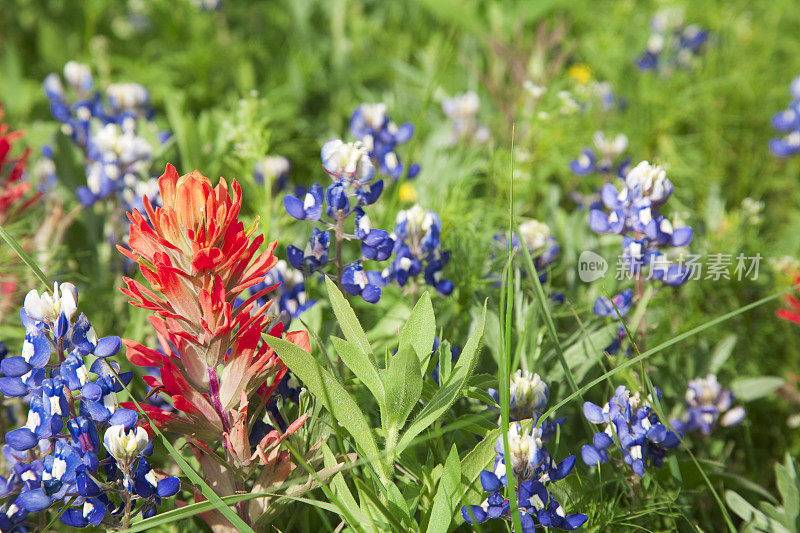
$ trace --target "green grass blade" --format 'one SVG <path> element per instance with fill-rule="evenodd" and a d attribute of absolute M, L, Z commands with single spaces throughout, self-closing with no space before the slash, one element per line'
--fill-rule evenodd
<path fill-rule="evenodd" d="M 30 256 L 12 236 L 0 225 L 0 236 L 19 257 L 41 282 L 47 290 L 52 290 L 53 284 L 45 275 L 34 260 Z"/>

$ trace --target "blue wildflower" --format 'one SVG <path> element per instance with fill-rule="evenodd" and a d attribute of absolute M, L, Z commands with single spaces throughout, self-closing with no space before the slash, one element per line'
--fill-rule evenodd
<path fill-rule="evenodd" d="M 670 430 L 661 421 L 651 406 L 652 398 L 642 399 L 639 392 L 631 394 L 625 386 L 619 386 L 607 404 L 602 408 L 590 402 L 585 402 L 583 408 L 584 415 L 589 422 L 597 424 L 606 424 L 605 430 L 594 435 L 592 443 L 583 446 L 581 452 L 582 460 L 589 466 L 595 466 L 609 462 L 608 449 L 617 441 L 624 462 L 639 476 L 643 476 L 648 467 L 660 467 L 669 449 L 676 448 L 681 442 L 678 434 Z M 656 392 L 660 400 L 660 390 L 656 388 Z"/>
<path fill-rule="evenodd" d="M 746 414 L 744 408 L 740 406 L 733 406 L 734 396 L 730 390 L 722 388 L 714 374 L 709 374 L 704 378 L 698 378 L 690 381 L 685 395 L 686 413 L 683 419 L 674 419 L 670 422 L 676 430 L 685 433 L 698 430 L 707 436 L 718 425 L 724 427 L 734 426 L 742 422 Z"/>
<path fill-rule="evenodd" d="M 516 423 L 509 426 L 508 439 L 510 458 L 505 458 L 503 436 L 498 437 L 495 446 L 496 455 L 493 470 L 481 471 L 480 480 L 483 490 L 490 493 L 481 505 L 462 506 L 462 515 L 467 524 L 482 523 L 492 519 L 512 520 L 511 512 L 518 512 L 520 517 L 524 532 L 534 532 L 537 524 L 543 527 L 554 527 L 565 530 L 574 530 L 580 528 L 588 518 L 585 514 L 575 514 L 567 515 L 552 493 L 547 488 L 549 484 L 562 479 L 570 473 L 574 465 L 575 455 L 557 463 L 553 460 L 543 443 L 541 428 L 534 428 L 529 432 L 523 431 L 520 424 Z M 504 488 L 508 485 L 506 475 L 508 466 L 512 467 L 517 491 L 518 510 L 511 510 L 509 501 L 504 498 Z"/>
<path fill-rule="evenodd" d="M 405 123 L 399 126 L 392 121 L 386 112 L 386 105 L 382 103 L 363 104 L 354 111 L 350 120 L 350 133 L 363 144 L 374 164 L 379 169 L 381 173 L 389 175 L 396 180 L 403 176 L 405 168 L 398 158 L 396 151 L 397 145 L 408 142 L 414 134 L 414 126 L 410 123 Z M 408 167 L 407 178 L 412 179 L 418 175 L 420 169 L 418 164 L 413 164 Z"/>
<path fill-rule="evenodd" d="M 21 356 L 3 359 L 2 370 L 6 375 L 0 378 L 0 392 L 8 396 L 25 397 L 28 402 L 28 413 L 24 426 L 6 431 L 3 451 L 11 470 L 9 477 L 0 477 L 0 497 L 15 494 L 13 502 L 0 510 L 0 525 L 3 529 L 24 528 L 27 518 L 54 505 L 71 505 L 61 515 L 62 522 L 73 527 L 97 526 L 103 522 L 117 526 L 123 518 L 111 498 L 141 502 L 136 512 L 157 505 L 159 498 L 174 495 L 180 485 L 176 477 L 158 476 L 156 494 L 144 495 L 133 492 L 133 470 L 152 445 L 144 429 L 136 427 L 138 417 L 135 411 L 121 408 L 116 395 L 133 375 L 119 372 L 119 364 L 109 359 L 119 351 L 122 343 L 118 337 L 98 338 L 84 314 L 76 316 L 78 297 L 76 288 L 70 283 L 56 284 L 52 293 L 29 291 L 20 314 L 26 333 Z M 98 435 L 105 428 L 106 457 Z M 54 351 L 60 363 L 48 365 Z M 94 361 L 88 369 L 85 359 L 92 356 Z"/>

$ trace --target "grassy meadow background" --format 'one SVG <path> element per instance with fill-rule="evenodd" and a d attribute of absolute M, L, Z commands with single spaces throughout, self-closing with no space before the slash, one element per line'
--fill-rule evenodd
<path fill-rule="evenodd" d="M 0 99 L 11 127 L 25 130 L 33 168 L 42 145 L 53 144 L 59 175 L 58 196 L 66 213 L 79 205 L 70 181 L 83 179 L 79 156 L 57 133 L 41 83 L 71 59 L 91 65 L 98 86 L 121 81 L 137 82 L 149 89 L 158 127 L 175 133 L 172 142 L 155 152 L 156 169 L 171 161 L 182 174 L 198 168 L 207 177 L 237 178 L 244 188 L 244 219 L 260 218 L 267 240 L 277 239 L 280 258 L 288 245 L 306 242 L 309 227 L 284 214 L 281 194 L 273 195 L 254 182 L 253 165 L 266 153 L 289 157 L 292 184 L 328 183 L 319 161 L 320 146 L 330 138 L 347 138 L 350 113 L 362 102 L 385 102 L 393 121 L 414 123 L 414 139 L 400 149 L 405 161 L 418 161 L 423 171 L 411 183 L 419 204 L 440 213 L 443 247 L 454 255 L 444 274 L 457 287 L 451 296 L 433 298 L 438 328 L 444 338 L 463 344 L 487 297 L 489 313 L 479 373 L 495 377 L 502 354 L 500 291 L 486 275 L 501 273 L 505 259 L 492 241 L 495 233 L 508 227 L 510 201 L 517 220 L 534 218 L 548 223 L 561 249 L 547 288 L 565 294 L 565 304 L 551 308 L 559 335 L 567 340 L 606 323 L 590 312 L 596 296 L 616 290 L 614 279 L 588 284 L 577 279 L 577 258 L 582 250 L 595 250 L 615 264 L 617 241 L 594 234 L 568 194 L 590 192 L 599 182 L 573 175 L 568 165 L 598 130 L 626 134 L 633 163 L 646 159 L 664 164 L 675 187 L 669 209 L 694 227 L 693 253 L 762 255 L 758 280 L 700 280 L 657 292 L 648 308 L 647 347 L 656 346 L 723 314 L 787 288 L 793 280 L 773 266 L 783 256 L 800 257 L 800 158 L 778 159 L 769 152 L 770 117 L 789 103 L 788 83 L 800 73 L 800 10 L 792 0 L 676 1 L 392 1 L 318 0 L 224 1 L 219 10 L 202 10 L 189 0 L 0 0 Z M 680 405 L 688 380 L 703 375 L 721 342 L 736 342 L 718 374 L 723 385 L 751 376 L 779 376 L 787 381 L 778 391 L 747 404 L 744 424 L 708 438 L 692 437 L 692 450 L 718 492 L 732 488 L 754 504 L 777 491 L 772 466 L 786 455 L 799 456 L 800 327 L 775 318 L 781 300 L 774 300 L 679 342 L 647 361 L 648 376 L 664 391 L 665 406 Z M 590 514 L 587 530 L 724 530 L 724 517 L 694 464 L 678 451 L 679 462 L 656 471 L 645 483 L 658 486 L 644 495 L 632 495 L 622 477 L 602 480 L 580 464 L 570 482 L 570 509 Z M 146 341 L 146 314 L 128 305 L 120 291 L 122 258 L 100 236 L 101 210 L 79 212 L 57 246 L 45 244 L 42 267 L 51 278 L 77 283 L 81 307 L 99 333 Z M 650 17 L 665 5 L 685 8 L 685 19 L 710 31 L 710 44 L 695 68 L 667 76 L 637 70 L 636 60 L 648 40 Z M 515 298 L 522 302 L 514 323 L 516 352 L 551 385 L 550 405 L 569 394 L 541 316 L 529 311 L 534 292 L 524 282 Z M 478 119 L 492 131 L 490 143 L 449 145 L 450 123 L 440 107 L 444 98 L 472 89 L 481 97 Z M 383 350 L 414 302 L 395 286 L 375 306 L 354 300 L 354 309 L 372 341 Z M 591 81 L 608 82 L 623 106 L 604 111 L 595 105 L 574 113 L 561 113 L 560 90 L 580 95 Z M 295 503 L 273 523 L 277 531 L 324 531 L 339 522 L 312 506 Z M 578 436 L 554 446 L 560 456 L 577 452 L 586 435 L 579 402 L 575 400 L 558 411 L 569 418 L 561 433 Z M 398 184 L 389 185 L 370 215 L 376 227 L 392 227 L 396 210 L 410 207 Z M 303 319 L 322 338 L 337 332 L 322 284 L 306 284 L 319 302 Z M 2 243 L 0 274 L 15 272 L 33 288 L 33 277 Z M 13 311 L 0 322 L 0 339 L 12 346 L 24 333 Z M 478 442 L 473 435 L 457 431 L 441 436 L 444 453 L 455 443 L 463 455 Z M 762 220 L 755 225 L 741 205 L 745 197 L 765 202 Z M 27 217 L 6 228 L 14 236 L 30 235 L 40 219 Z M 207 530 L 199 518 L 162 526 L 164 531 Z M 579 375 L 580 386 L 600 375 L 603 369 L 589 365 Z M 585 395 L 600 404 L 614 388 L 609 384 Z M 531 99 L 525 81 L 547 88 L 540 100 Z M 479 404 L 472 400 L 458 412 L 478 412 Z M 492 522 L 485 531 L 501 530 Z"/>

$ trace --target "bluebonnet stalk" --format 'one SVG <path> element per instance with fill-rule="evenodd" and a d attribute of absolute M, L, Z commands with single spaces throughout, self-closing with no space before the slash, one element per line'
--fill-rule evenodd
<path fill-rule="evenodd" d="M 146 194 L 152 202 L 158 202 L 158 191 L 155 179 L 149 176 L 153 149 L 151 144 L 139 134 L 139 121 L 152 121 L 153 112 L 149 104 L 149 92 L 137 83 L 121 83 L 108 85 L 105 96 L 94 88 L 94 80 L 88 66 L 71 61 L 64 66 L 64 78 L 66 88 L 57 74 L 49 74 L 44 81 L 44 90 L 49 101 L 52 116 L 62 124 L 61 129 L 83 153 L 87 185 L 78 187 L 76 193 L 81 203 L 88 207 L 105 198 L 117 197 L 124 209 L 141 208 L 142 197 Z M 46 170 L 48 182 L 54 182 L 56 168 Z M 159 133 L 159 141 L 165 142 L 169 134 Z M 43 155 L 49 160 L 53 155 L 49 147 Z"/>
<path fill-rule="evenodd" d="M 405 170 L 396 153 L 397 145 L 408 142 L 414 134 L 414 128 L 410 121 L 399 126 L 392 121 L 386 112 L 386 105 L 382 103 L 374 104 L 363 104 L 354 111 L 350 120 L 350 132 L 366 149 L 374 165 L 379 169 L 381 173 L 389 175 L 396 180 L 402 177 Z M 409 165 L 406 178 L 413 179 L 418 175 L 420 168 L 417 163 Z"/>
<path fill-rule="evenodd" d="M 480 472 L 480 481 L 484 491 L 490 493 L 481 505 L 464 506 L 461 510 L 463 518 L 468 524 L 483 523 L 492 519 L 512 521 L 512 512 L 519 512 L 523 533 L 533 533 L 537 525 L 548 528 L 552 527 L 564 530 L 574 530 L 580 528 L 588 518 L 585 514 L 567 514 L 548 488 L 549 484 L 562 479 L 570 473 L 574 465 L 575 456 L 571 456 L 558 463 L 554 461 L 549 452 L 544 446 L 541 428 L 534 428 L 529 431 L 524 431 L 519 423 L 514 423 L 509 427 L 508 436 L 509 452 L 508 465 L 504 453 L 503 436 L 498 437 L 495 446 L 496 455 L 493 469 Z M 517 491 L 518 510 L 511 510 L 509 501 L 503 495 L 508 484 L 506 474 L 509 464 L 512 468 Z"/>
<path fill-rule="evenodd" d="M 607 425 L 603 431 L 595 434 L 592 443 L 583 446 L 581 452 L 582 460 L 589 466 L 597 466 L 609 462 L 609 448 L 616 442 L 623 460 L 638 476 L 642 477 L 648 467 L 661 467 L 668 450 L 675 448 L 680 444 L 680 437 L 661 422 L 651 405 L 652 397 L 642 399 L 639 391 L 633 394 L 624 386 L 619 386 L 607 404 L 602 408 L 590 402 L 585 402 L 583 406 L 583 414 L 590 423 Z M 656 392 L 660 400 L 660 390 L 656 388 Z"/>
<path fill-rule="evenodd" d="M 800 76 L 796 76 L 790 84 L 789 90 L 792 98 L 792 101 L 786 109 L 773 116 L 772 121 L 773 128 L 785 135 L 781 138 L 774 138 L 770 140 L 769 146 L 774 155 L 782 158 L 790 156 L 800 152 Z"/>
<path fill-rule="evenodd" d="M 722 388 L 714 374 L 709 374 L 704 378 L 698 378 L 690 381 L 685 395 L 686 413 L 683 420 L 674 418 L 671 422 L 675 429 L 684 433 L 700 430 L 706 436 L 718 425 L 724 427 L 734 426 L 742 422 L 746 414 L 744 408 L 740 406 L 733 406 L 734 396 L 730 390 Z"/>
<path fill-rule="evenodd" d="M 614 296 L 610 299 L 604 296 L 597 297 L 593 305 L 593 312 L 596 316 L 613 318 L 619 320 L 619 326 L 616 338 L 603 350 L 610 354 L 615 354 L 619 351 L 622 342 L 626 336 L 626 331 L 621 321 L 628 313 L 632 306 L 634 294 L 633 289 L 627 289 Z"/>
<path fill-rule="evenodd" d="M 487 127 L 481 124 L 477 119 L 477 115 L 480 105 L 480 100 L 478 96 L 475 92 L 471 91 L 450 98 L 444 99 L 442 103 L 442 108 L 444 113 L 452 122 L 451 144 L 455 145 L 462 139 L 468 143 L 474 142 L 479 143 L 487 142 L 490 138 L 490 133 Z"/>
<path fill-rule="evenodd" d="M 117 394 L 131 378 L 131 373 L 119 373 L 119 364 L 108 359 L 120 350 L 120 337 L 98 338 L 85 315 L 76 316 L 78 299 L 75 287 L 71 283 L 56 284 L 52 293 L 29 291 L 20 314 L 26 332 L 20 356 L 6 357 L 0 364 L 0 392 L 7 396 L 28 401 L 28 418 L 23 426 L 6 432 L 3 452 L 11 467 L 8 478 L 0 477 L 0 496 L 8 502 L 0 508 L 0 529 L 7 531 L 22 525 L 30 515 L 72 501 L 61 516 L 62 522 L 71 527 L 103 526 L 113 528 L 129 525 L 131 517 L 141 513 L 145 518 L 154 515 L 161 499 L 176 494 L 180 487 L 179 479 L 157 473 L 149 466 L 146 457 L 152 454 L 153 446 L 145 430 L 137 425 L 137 412 L 120 407 Z M 88 369 L 84 363 L 89 355 L 95 360 Z M 58 359 L 51 364 L 54 351 Z"/>
<path fill-rule="evenodd" d="M 681 263 L 672 263 L 667 255 L 661 252 L 662 248 L 677 248 L 687 246 L 693 238 L 693 229 L 688 226 L 675 227 L 659 210 L 672 194 L 673 186 L 662 167 L 643 161 L 627 173 L 622 190 L 607 182 L 601 190 L 602 202 L 610 212 L 606 213 L 599 209 L 592 209 L 589 214 L 589 225 L 592 230 L 601 234 L 608 233 L 622 235 L 623 261 L 630 273 L 638 277 L 645 277 L 645 268 L 649 268 L 649 277 L 670 286 L 679 286 L 687 281 L 691 273 L 690 269 Z"/>
<path fill-rule="evenodd" d="M 593 134 L 594 151 L 590 148 L 584 148 L 578 158 L 570 162 L 570 169 L 574 173 L 581 176 L 595 173 L 599 173 L 607 176 L 614 175 L 624 179 L 630 167 L 630 158 L 621 158 L 628 146 L 628 138 L 623 134 L 619 134 L 612 138 L 605 136 L 604 132 L 598 131 Z"/>
<path fill-rule="evenodd" d="M 362 260 L 384 261 L 390 257 L 395 244 L 394 240 L 387 231 L 373 228 L 364 208 L 375 203 L 383 190 L 383 180 L 374 180 L 375 169 L 366 149 L 359 143 L 346 143 L 336 139 L 328 142 L 322 148 L 321 155 L 323 166 L 333 181 L 324 191 L 321 185 L 316 182 L 302 198 L 289 195 L 284 196 L 284 207 L 289 215 L 300 220 L 309 220 L 321 223 L 326 229 L 314 228 L 308 244 L 304 250 L 292 245 L 287 246 L 287 257 L 292 266 L 307 276 L 322 270 L 329 262 L 332 231 L 335 239 L 335 255 L 333 261 L 336 265 L 337 279 L 344 290 L 352 295 L 360 295 L 366 302 L 375 303 L 380 299 L 382 282 L 380 272 L 367 272 L 362 265 Z M 360 257 L 345 266 L 343 256 L 343 244 L 345 240 L 360 240 Z M 354 222 L 352 234 L 345 233 L 345 222 L 352 216 Z M 329 220 L 322 220 L 323 210 Z"/>
<path fill-rule="evenodd" d="M 690 69 L 696 60 L 705 50 L 705 46 L 709 37 L 708 33 L 695 24 L 685 25 L 683 12 L 677 8 L 665 8 L 656 13 L 651 22 L 652 32 L 648 40 L 645 51 L 636 62 L 640 70 L 656 70 L 668 75 L 676 68 Z"/>
<path fill-rule="evenodd" d="M 396 218 L 396 226 L 390 238 L 394 240 L 392 264 L 380 274 L 382 283 L 387 284 L 393 281 L 402 287 L 409 285 L 412 292 L 416 292 L 420 284 L 418 279 L 421 274 L 424 283 L 434 288 L 442 295 L 450 295 L 454 287 L 452 282 L 442 277 L 442 271 L 449 261 L 451 252 L 442 250 L 440 241 L 441 221 L 437 213 L 431 210 L 426 210 L 417 204 L 408 209 L 399 211 Z"/>

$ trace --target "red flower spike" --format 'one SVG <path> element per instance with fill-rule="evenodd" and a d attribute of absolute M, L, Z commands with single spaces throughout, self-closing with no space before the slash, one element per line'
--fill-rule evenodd
<path fill-rule="evenodd" d="M 284 436 L 274 431 L 253 451 L 248 438 L 254 412 L 248 413 L 249 398 L 256 397 L 252 405 L 263 405 L 261 391 L 270 395 L 287 370 L 274 351 L 261 341 L 263 334 L 282 336 L 282 324 L 269 328 L 275 317 L 268 316 L 270 304 L 254 308 L 256 298 L 250 297 L 235 308 L 236 301 L 243 291 L 260 282 L 277 261 L 274 255 L 275 241 L 259 251 L 264 239 L 260 234 L 252 239 L 238 217 L 242 199 L 240 186 L 235 180 L 228 184 L 223 178 L 215 188 L 198 170 L 180 177 L 172 165 L 168 165 L 159 182 L 163 207 L 154 208 L 145 200 L 145 214 L 135 210 L 127 215 L 130 221 L 130 250 L 120 248 L 121 252 L 138 263 L 146 284 L 127 278 L 122 292 L 128 296 L 131 304 L 154 313 L 150 318 L 163 353 L 129 340 L 124 341 L 129 360 L 136 365 L 159 368 L 160 378 L 148 378 L 148 384 L 171 401 L 176 411 L 170 414 L 148 405 L 145 410 L 159 427 L 187 435 L 196 446 L 196 453 L 208 455 L 219 442 L 240 468 L 249 473 L 258 464 L 267 465 L 275 461 L 290 463 L 288 455 L 281 455 L 277 446 L 285 436 L 297 430 L 305 420 L 305 415 L 291 425 Z M 310 350 L 307 333 L 294 332 L 286 338 L 306 350 Z M 258 298 L 267 295 L 267 290 L 259 293 Z"/>
<path fill-rule="evenodd" d="M 35 194 L 25 199 L 31 189 L 32 183 L 23 180 L 28 158 L 31 150 L 27 147 L 20 156 L 16 158 L 9 157 L 13 150 L 14 144 L 25 134 L 20 131 L 9 131 L 9 125 L 1 123 L 6 113 L 0 103 L 0 225 L 9 221 L 13 216 L 17 216 L 27 209 L 40 198 L 40 194 Z"/>
<path fill-rule="evenodd" d="M 784 300 L 790 309 L 781 309 L 777 311 L 777 316 L 782 319 L 790 321 L 800 325 L 800 299 L 791 295 L 785 295 Z M 795 278 L 795 285 L 800 284 L 800 275 Z"/>

